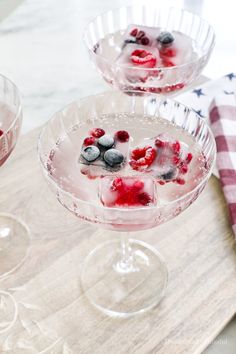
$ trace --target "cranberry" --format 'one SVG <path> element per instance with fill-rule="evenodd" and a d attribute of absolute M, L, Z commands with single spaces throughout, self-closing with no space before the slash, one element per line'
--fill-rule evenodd
<path fill-rule="evenodd" d="M 84 140 L 83 145 L 86 146 L 93 145 L 95 143 L 96 139 L 92 136 L 90 137 L 86 137 Z"/>
<path fill-rule="evenodd" d="M 150 41 L 149 41 L 148 37 L 145 36 L 141 38 L 141 44 L 144 45 L 148 45 Z"/>
<path fill-rule="evenodd" d="M 182 185 L 186 184 L 185 183 L 185 180 L 181 178 L 178 178 L 175 180 L 177 184 Z"/>
<path fill-rule="evenodd" d="M 174 165 L 178 165 L 180 162 L 180 158 L 178 156 L 174 155 L 172 159 L 172 161 Z"/>
<path fill-rule="evenodd" d="M 140 39 L 145 36 L 145 32 L 141 30 L 137 32 L 139 33 L 135 36 L 137 37 L 135 38 Z"/>
<path fill-rule="evenodd" d="M 175 155 L 176 153 L 178 155 L 180 153 L 180 149 L 181 147 L 179 141 L 177 141 L 172 144 L 172 149 Z"/>
<path fill-rule="evenodd" d="M 116 133 L 116 135 L 117 140 L 119 140 L 121 142 L 127 142 L 129 139 L 129 133 L 127 131 L 123 130 L 119 131 Z"/>
<path fill-rule="evenodd" d="M 165 146 L 165 142 L 161 140 L 158 138 L 155 140 L 155 143 L 156 147 L 160 148 L 164 148 Z"/>
<path fill-rule="evenodd" d="M 3 130 L 0 129 L 0 137 L 4 134 Z"/>
<path fill-rule="evenodd" d="M 175 57 L 176 55 L 176 50 L 173 48 L 162 48 L 160 51 L 161 58 L 162 56 L 171 57 Z"/>
<path fill-rule="evenodd" d="M 151 52 L 141 49 L 137 49 L 131 53 L 131 60 L 134 64 L 139 65 L 144 65 L 147 67 L 151 68 L 155 66 L 156 62 L 156 58 Z"/>
<path fill-rule="evenodd" d="M 101 128 L 95 128 L 93 129 L 92 129 L 90 133 L 93 137 L 98 138 L 99 138 L 105 134 L 105 131 Z"/>
<path fill-rule="evenodd" d="M 188 172 L 188 167 L 186 163 L 182 162 L 179 167 L 179 169 L 180 173 L 185 174 Z"/>
<path fill-rule="evenodd" d="M 175 64 L 169 60 L 165 59 L 163 59 L 162 62 L 163 66 L 166 67 L 171 67 L 175 66 Z"/>
<path fill-rule="evenodd" d="M 138 33 L 138 29 L 136 28 L 134 28 L 130 33 L 130 35 L 136 37 Z"/>

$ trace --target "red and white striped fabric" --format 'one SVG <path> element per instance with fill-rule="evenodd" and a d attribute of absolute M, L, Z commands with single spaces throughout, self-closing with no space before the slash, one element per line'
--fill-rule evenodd
<path fill-rule="evenodd" d="M 228 205 L 233 231 L 236 238 L 236 100 L 235 95 L 230 95 L 227 97 L 223 95 L 216 97 L 210 109 L 209 116 L 212 130 L 216 140 L 217 150 L 217 165 L 223 190 Z"/>

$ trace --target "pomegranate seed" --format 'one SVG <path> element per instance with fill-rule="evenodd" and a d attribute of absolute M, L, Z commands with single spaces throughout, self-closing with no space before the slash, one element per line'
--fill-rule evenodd
<path fill-rule="evenodd" d="M 183 185 L 185 184 L 185 180 L 180 178 L 178 178 L 175 180 L 177 184 L 182 185 Z"/>
<path fill-rule="evenodd" d="M 191 161 L 193 157 L 194 156 L 190 153 L 188 153 L 186 159 L 187 164 L 189 164 Z"/>
<path fill-rule="evenodd" d="M 172 149 L 175 154 L 179 154 L 180 152 L 180 145 L 179 141 L 176 141 L 176 142 L 172 144 Z"/>
<path fill-rule="evenodd" d="M 187 164 L 182 162 L 179 167 L 180 173 L 185 174 L 188 172 L 188 168 Z"/>
<path fill-rule="evenodd" d="M 141 40 L 141 44 L 144 45 L 148 45 L 150 41 L 149 40 L 147 37 L 142 37 Z"/>
<path fill-rule="evenodd" d="M 161 185 L 165 185 L 166 182 L 161 180 L 160 180 L 157 182 Z"/>
<path fill-rule="evenodd" d="M 86 137 L 84 140 L 83 144 L 86 146 L 93 145 L 95 142 L 95 138 L 91 136 L 92 137 Z"/>
<path fill-rule="evenodd" d="M 138 32 L 138 30 L 139 29 L 135 28 L 130 32 L 130 35 L 136 37 Z"/>
<path fill-rule="evenodd" d="M 127 142 L 129 139 L 129 133 L 127 131 L 123 130 L 119 131 L 116 133 L 116 135 L 117 140 L 119 140 L 121 142 Z"/>
<path fill-rule="evenodd" d="M 145 192 L 138 194 L 137 198 L 139 203 L 143 205 L 147 205 L 151 202 L 151 198 L 149 194 Z"/>
<path fill-rule="evenodd" d="M 141 30 L 137 32 L 139 33 L 135 36 L 137 37 L 135 38 L 140 39 L 145 36 L 145 32 Z"/>
<path fill-rule="evenodd" d="M 105 134 L 105 131 L 101 128 L 95 128 L 93 129 L 92 129 L 90 133 L 93 137 L 98 138 L 99 138 Z"/>
<path fill-rule="evenodd" d="M 177 156 L 173 156 L 172 161 L 174 165 L 178 165 L 180 162 L 180 158 Z"/>
<path fill-rule="evenodd" d="M 165 146 L 165 142 L 161 140 L 158 138 L 155 140 L 155 143 L 156 147 L 160 148 L 164 148 Z"/>
<path fill-rule="evenodd" d="M 0 129 L 0 137 L 4 134 L 3 130 Z"/>

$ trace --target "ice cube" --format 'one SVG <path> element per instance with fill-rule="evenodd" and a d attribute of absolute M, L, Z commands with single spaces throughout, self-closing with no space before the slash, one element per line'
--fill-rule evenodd
<path fill-rule="evenodd" d="M 157 45 L 157 38 L 160 32 L 160 29 L 156 27 L 151 27 L 138 25 L 134 24 L 130 24 L 127 28 L 123 36 L 123 45 L 126 46 L 126 45 L 131 43 L 135 43 L 139 45 L 149 46 L 153 46 L 156 47 Z"/>
<path fill-rule="evenodd" d="M 99 195 L 100 199 L 103 205 L 107 207 L 122 207 L 126 208 L 139 207 L 148 207 L 156 205 L 157 201 L 156 193 L 155 182 L 152 177 L 133 176 L 117 177 L 106 176 L 100 180 Z"/>
<path fill-rule="evenodd" d="M 81 173 L 85 175 L 89 178 L 94 178 L 105 175 L 112 174 L 118 171 L 124 167 L 126 163 L 129 149 L 129 134 L 127 141 L 120 141 L 117 137 L 116 132 L 110 132 L 97 138 L 94 138 L 94 143 L 88 146 L 84 143 L 83 143 L 78 161 L 81 165 Z"/>

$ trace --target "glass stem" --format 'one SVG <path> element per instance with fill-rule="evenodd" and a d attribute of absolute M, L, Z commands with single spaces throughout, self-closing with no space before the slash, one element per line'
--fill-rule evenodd
<path fill-rule="evenodd" d="M 121 253 L 120 268 L 125 272 L 126 270 L 126 272 L 130 271 L 133 266 L 133 262 L 132 249 L 129 240 L 129 233 L 127 232 L 121 232 Z"/>

